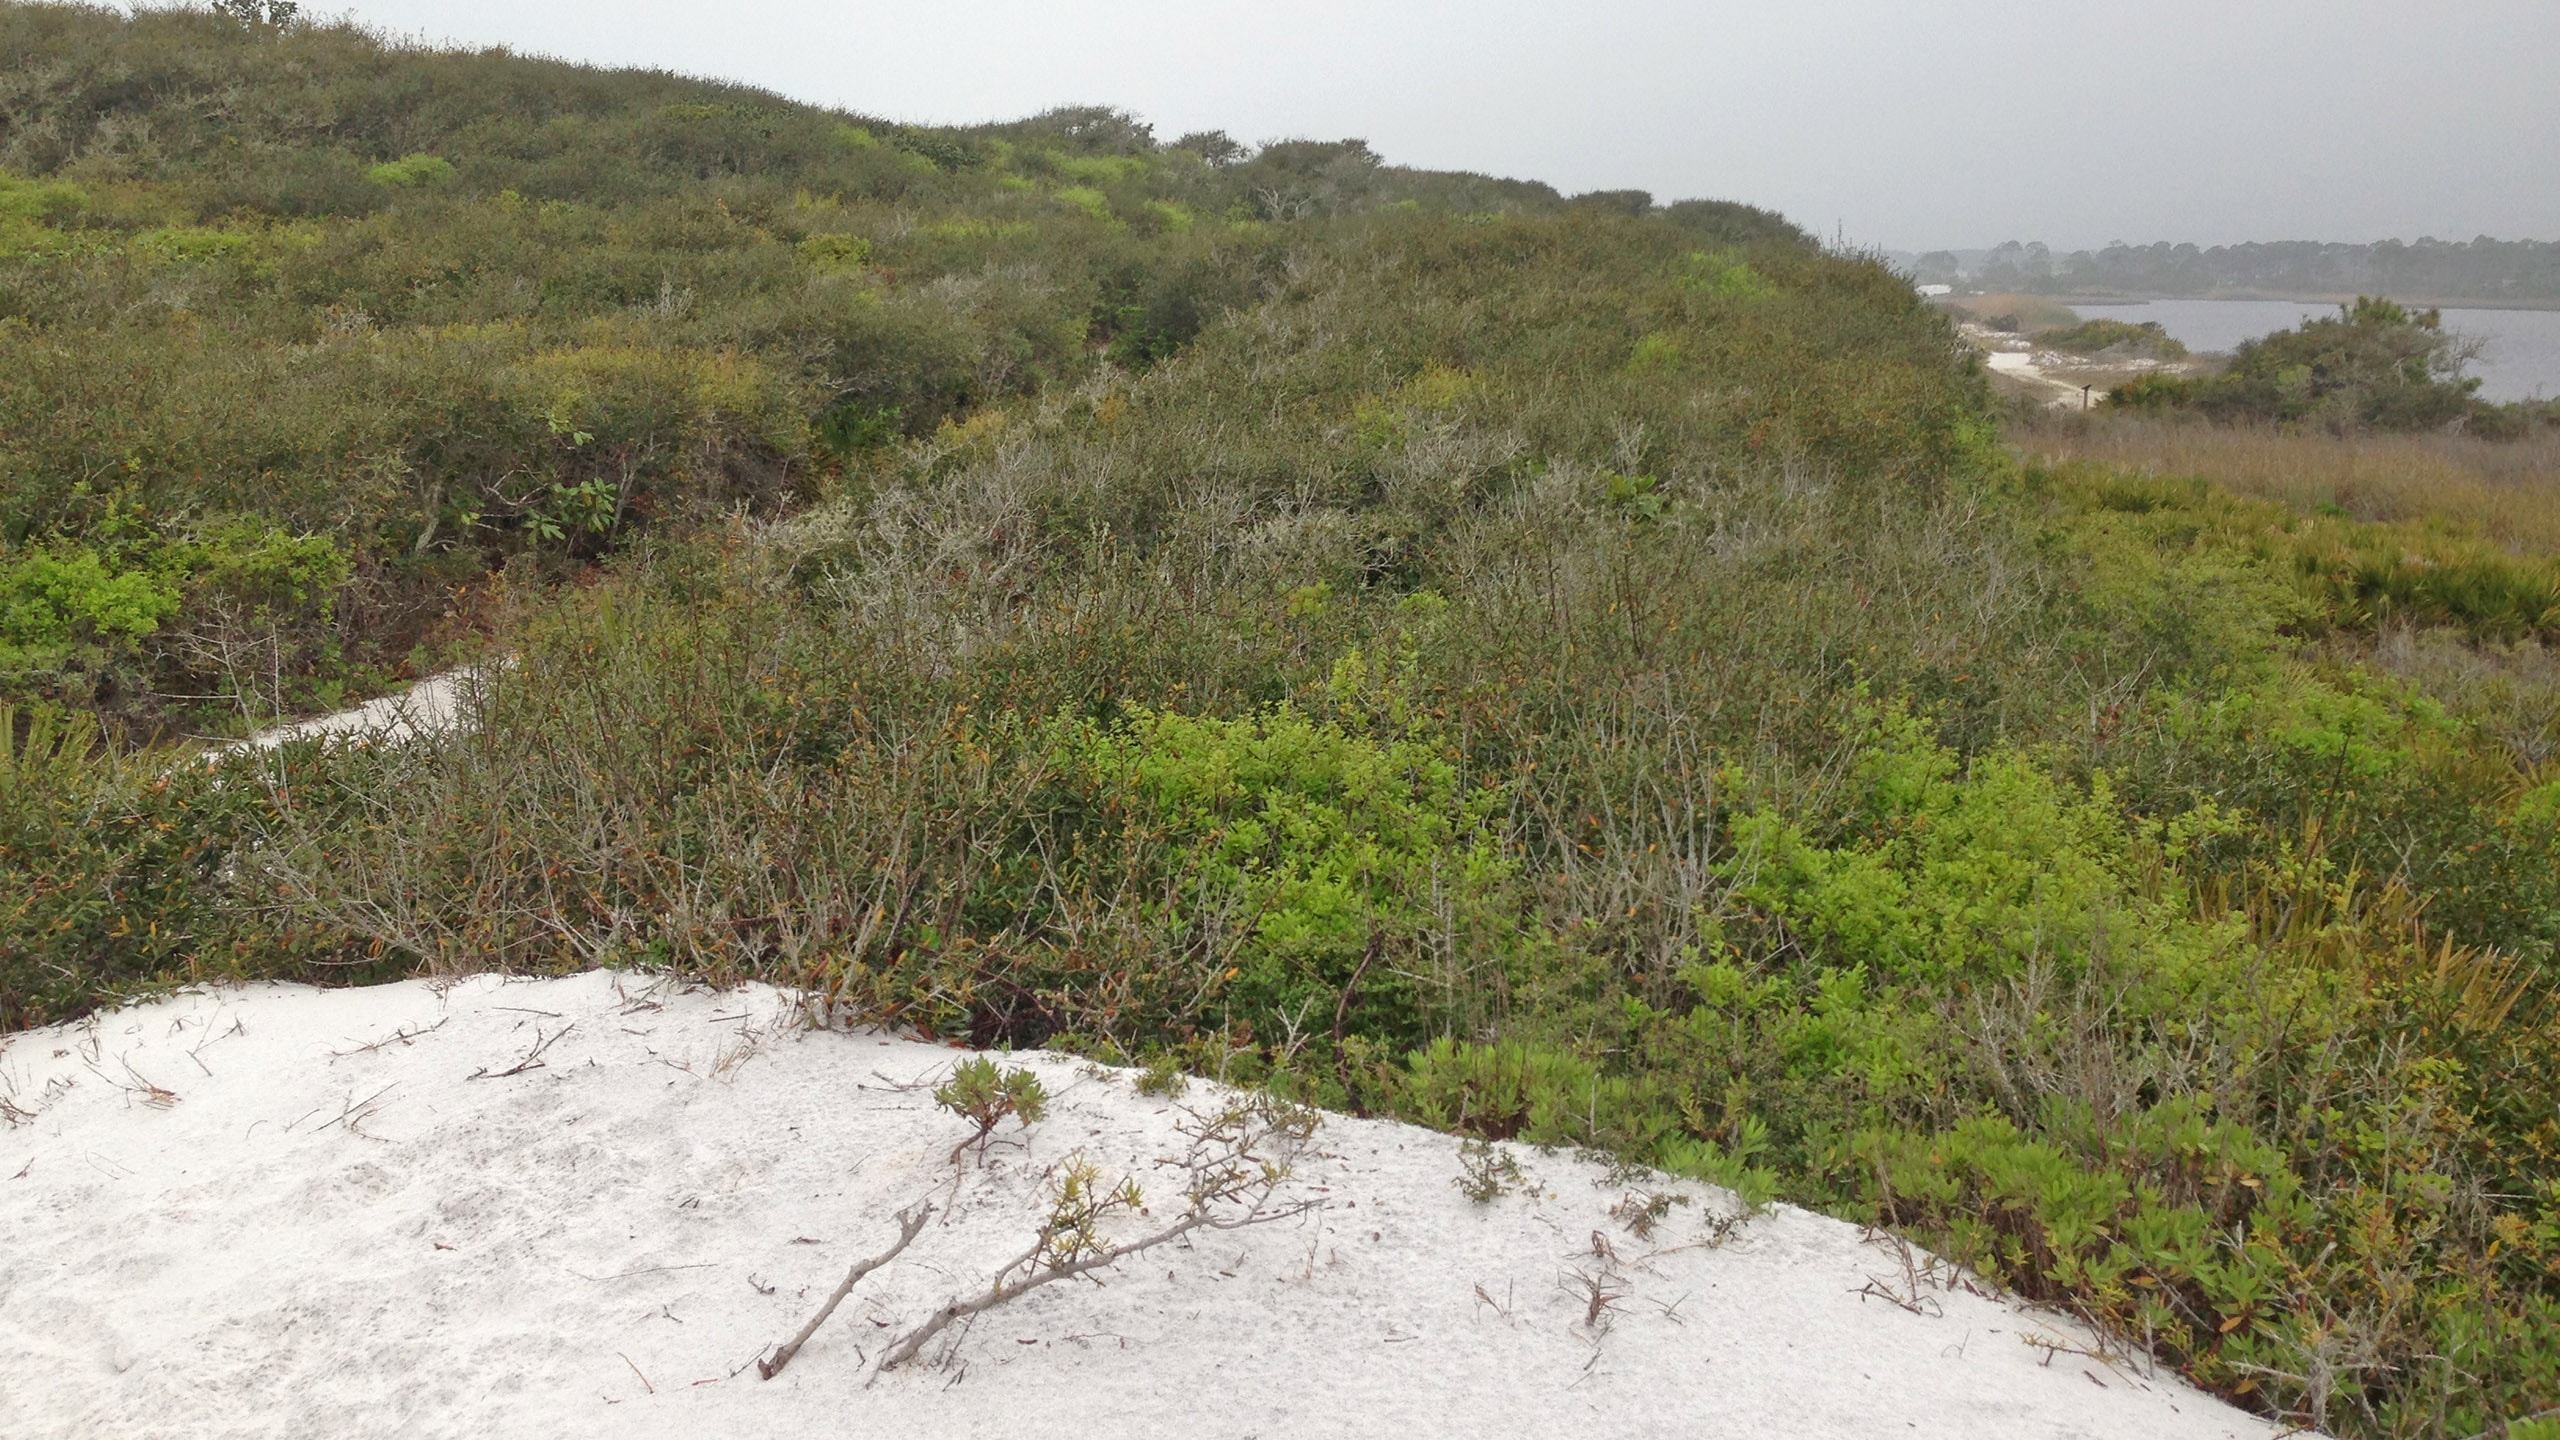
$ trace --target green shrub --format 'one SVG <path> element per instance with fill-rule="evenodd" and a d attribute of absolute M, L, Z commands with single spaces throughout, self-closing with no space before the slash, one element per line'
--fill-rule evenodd
<path fill-rule="evenodd" d="M 1627 361 L 1627 369 L 1632 373 L 1674 372 L 1680 369 L 1684 358 L 1678 343 L 1667 335 L 1655 331 L 1638 339 Z"/>
<path fill-rule="evenodd" d="M 1070 186 L 1055 192 L 1058 200 L 1095 220 L 1108 221 L 1112 220 L 1108 197 L 1100 190 L 1087 186 Z"/>
<path fill-rule="evenodd" d="M 253 248 L 253 237 L 241 232 L 190 226 L 151 229 L 134 237 L 132 244 L 136 253 L 164 263 L 183 264 L 237 259 L 247 255 Z"/>
<path fill-rule="evenodd" d="M 2148 410 L 2185 409 L 2223 421 L 2252 420 L 2311 425 L 2334 430 L 2414 431 L 2440 428 L 2481 408 L 2473 396 L 2479 380 L 2460 377 L 2463 358 L 2458 340 L 2443 331 L 2437 311 L 2412 312 L 2388 300 L 2362 296 L 2334 317 L 2311 319 L 2294 329 L 2243 342 L 2222 374 L 2197 378 L 2149 376 L 2111 392 L 2107 403 L 2112 407 Z"/>
<path fill-rule="evenodd" d="M 107 655 L 128 653 L 181 607 L 181 595 L 165 576 L 142 570 L 113 571 L 93 549 L 69 548 L 33 552 L 10 558 L 0 554 L 0 682 L 32 672 L 58 669 L 71 662 L 76 651 L 89 650 L 93 664 Z"/>
<path fill-rule="evenodd" d="M 455 168 L 450 161 L 435 155 L 413 152 L 397 160 L 376 165 L 366 171 L 366 178 L 374 184 L 396 189 L 414 188 L 444 183 L 453 176 Z"/>
<path fill-rule="evenodd" d="M 1415 964 L 1444 946 L 1485 943 L 1512 873 L 1487 825 L 1498 794 L 1461 787 L 1457 771 L 1420 737 L 1373 741 L 1285 708 L 1237 721 L 1140 711 L 1112 730 L 1077 730 L 1063 737 L 1065 781 L 1123 843 L 1161 844 L 1178 871 L 1112 880 L 1170 897 L 1158 925 L 1176 933 L 1231 926 L 1227 936 L 1203 936 L 1229 962 L 1215 992 L 1262 1035 L 1280 1034 L 1282 1026 L 1388 1036 L 1452 1001 L 1430 993 Z"/>
<path fill-rule="evenodd" d="M 871 243 L 864 237 L 841 234 L 822 234 L 812 236 L 799 242 L 796 251 L 800 259 L 813 268 L 823 271 L 858 270 L 870 261 Z"/>
<path fill-rule="evenodd" d="M 1749 264 L 1729 254 L 1702 251 L 1689 254 L 1687 285 L 1693 290 L 1728 302 L 1749 302 L 1765 299 L 1774 293 L 1770 283 Z"/>
<path fill-rule="evenodd" d="M 89 195 L 79 186 L 66 181 L 26 179 L 0 172 L 0 218 L 56 224 L 79 214 L 90 206 Z"/>
<path fill-rule="evenodd" d="M 2086 537 L 2115 530 L 2136 546 L 2096 545 L 2097 560 L 2108 568 L 2146 563 L 2130 558 L 2135 549 L 2178 555 L 2185 563 L 2250 567 L 2263 579 L 2289 582 L 2303 603 L 2293 608 L 2261 596 L 2246 601 L 2249 611 L 2297 624 L 2316 615 L 2326 624 L 2362 630 L 2396 622 L 2456 626 L 2484 641 L 2560 635 L 2560 559 L 2524 554 L 2445 524 L 2424 521 L 2358 522 L 2340 513 L 2299 514 L 2274 503 L 2239 499 L 2198 480 L 2170 479 L 2081 464 L 2039 478 L 2089 517 L 2075 523 Z"/>
<path fill-rule="evenodd" d="M 2034 338 L 2039 347 L 2082 355 L 2135 357 L 2168 360 L 2184 359 L 2188 353 L 2185 346 L 2168 335 L 2160 322 L 2129 322 L 2107 318 L 2087 320 L 2070 327 L 2040 331 Z"/>
<path fill-rule="evenodd" d="M 0 705 L 0 889 L 0 1029 L 50 1023 L 170 985 L 220 978 L 326 979 L 342 983 L 397 978 L 402 966 L 381 964 L 344 930 L 279 918 L 278 897 L 262 889 L 249 860 L 290 806 L 345 798 L 310 747 L 219 770 L 177 763 L 165 751 L 130 757 L 113 752 L 94 719 L 43 706 Z"/>
<path fill-rule="evenodd" d="M 1023 1068 L 1000 1069 L 992 1059 L 974 1056 L 956 1064 L 950 1079 L 933 1091 L 936 1104 L 971 1122 L 977 1129 L 954 1150 L 955 1157 L 970 1145 L 983 1143 L 1006 1118 L 1014 1118 L 1025 1129 L 1046 1117 L 1046 1088 L 1034 1073 Z"/>
<path fill-rule="evenodd" d="M 130 512 L 112 515 L 95 529 L 103 550 L 57 544 L 0 563 L 0 694 L 39 693 L 77 697 L 108 711 L 148 712 L 153 689 L 200 695 L 208 685 L 229 702 L 253 699 L 238 688 L 252 670 L 261 678 L 319 676 L 336 599 L 351 577 L 348 556 L 328 537 L 292 534 L 237 517 L 155 528 Z M 269 711 L 287 697 L 266 693 L 257 708 Z"/>

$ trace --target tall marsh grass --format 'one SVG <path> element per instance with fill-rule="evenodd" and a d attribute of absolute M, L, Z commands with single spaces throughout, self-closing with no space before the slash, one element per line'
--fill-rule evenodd
<path fill-rule="evenodd" d="M 2204 479 L 2236 495 L 2277 502 L 2303 515 L 2338 514 L 2365 522 L 2429 521 L 2493 543 L 2521 556 L 2560 556 L 2560 431 L 2547 430 L 2523 440 L 2497 441 L 2458 435 L 2367 434 L 2350 436 L 2263 426 L 2201 424 L 2129 416 L 2093 415 L 2052 420 L 2013 433 L 2012 439 L 2029 454 L 2046 462 L 2087 461 L 2139 473 Z"/>

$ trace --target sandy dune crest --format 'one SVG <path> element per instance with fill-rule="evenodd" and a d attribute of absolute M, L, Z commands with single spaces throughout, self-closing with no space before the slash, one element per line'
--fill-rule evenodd
<path fill-rule="evenodd" d="M 867 1379 L 886 1339 L 951 1298 L 973 1292 L 1034 1233 L 1057 1167 L 1078 1155 L 1144 1186 L 1160 1214 L 1178 1202 L 1179 1124 L 1221 1097 L 1199 1083 L 1177 1100 L 1138 1094 L 1131 1073 L 1028 1055 L 1053 1097 L 1049 1118 L 955 1167 L 949 1155 L 968 1128 L 915 1086 L 945 1075 L 957 1052 L 901 1039 L 800 1029 L 788 996 L 766 989 L 714 993 L 599 972 L 560 980 L 424 982 L 329 992 L 280 985 L 194 994 L 0 1041 L 0 1434 L 11 1436 L 353 1436 L 1173 1435 L 1996 1437 L 2263 1437 L 2276 1430 L 2174 1381 L 2102 1362 L 2072 1325 L 1960 1285 L 1910 1288 L 1902 1260 L 1852 1226 L 1782 1207 L 1714 1237 L 1730 1198 L 1693 1185 L 1645 1237 L 1612 1212 L 1641 1184 L 1562 1154 L 1514 1151 L 1530 1183 L 1486 1205 L 1460 1195 L 1457 1141 L 1403 1125 L 1329 1116 L 1297 1163 L 1293 1219 L 1149 1251 L 1095 1283 L 1058 1283 L 981 1318 L 926 1364 Z M 910 1250 L 864 1282 L 780 1378 L 759 1380 L 754 1361 L 798 1327 L 851 1264 L 894 1236 L 893 1212 L 929 1197 L 939 1212 Z M 1613 1295 L 1592 1324 L 1592 1282 Z"/>

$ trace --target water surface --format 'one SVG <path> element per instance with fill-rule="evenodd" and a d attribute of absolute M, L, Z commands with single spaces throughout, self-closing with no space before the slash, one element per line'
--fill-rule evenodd
<path fill-rule="evenodd" d="M 2483 380 L 2480 395 L 2487 400 L 2506 401 L 2560 396 L 2560 310 L 2445 309 L 2442 313 L 2446 329 L 2487 342 L 2485 351 L 2466 372 Z M 2172 337 L 2198 352 L 2227 352 L 2242 341 L 2298 325 L 2304 319 L 2337 313 L 2334 305 L 2284 301 L 2170 299 L 2128 304 L 2076 304 L 2071 307 L 2083 317 L 2159 322 Z"/>

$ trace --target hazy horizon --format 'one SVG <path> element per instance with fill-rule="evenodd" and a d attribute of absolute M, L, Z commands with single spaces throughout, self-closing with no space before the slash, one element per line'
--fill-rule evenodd
<path fill-rule="evenodd" d="M 1703 195 L 1769 205 L 1827 236 L 1914 253 L 2039 239 L 2061 252 L 2127 243 L 2560 237 L 2560 187 L 2518 178 L 2560 173 L 2560 90 L 2537 74 L 2560 49 L 2560 8 L 2532 0 L 2459 0 L 2423 11 L 2378 0 L 2278 0 L 2242 8 L 2175 0 L 2138 8 L 2037 7 L 1980 0 L 1922 8 L 1870 0 L 1810 0 L 1786 8 L 1609 0 L 1571 10 L 1519 2 L 1310 0 L 1278 16 L 1230 1 L 1106 0 L 1074 7 L 992 0 L 968 10 L 747 0 L 717 8 L 641 0 L 607 11 L 565 0 L 367 0 L 338 14 L 401 36 L 710 76 L 889 118 L 950 124 L 1012 119 L 1063 103 L 1111 104 L 1146 117 L 1162 136 L 1219 127 L 1250 143 L 1287 136 L 1365 138 L 1394 163 L 1540 179 L 1569 192 L 1640 187 L 1665 200 Z"/>

